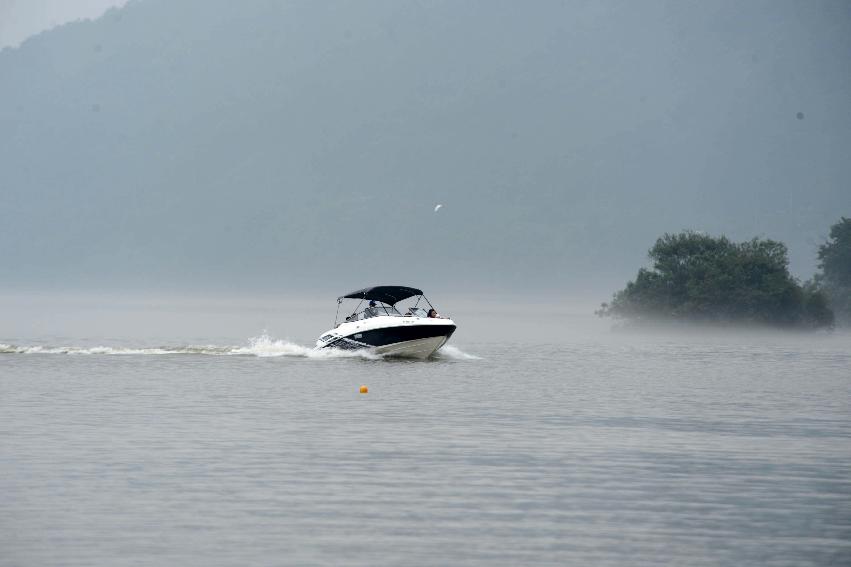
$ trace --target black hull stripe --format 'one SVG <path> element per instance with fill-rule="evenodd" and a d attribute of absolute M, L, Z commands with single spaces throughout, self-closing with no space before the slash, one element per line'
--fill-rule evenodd
<path fill-rule="evenodd" d="M 324 346 L 337 348 L 350 349 L 377 347 L 413 340 L 444 336 L 448 339 L 456 329 L 455 325 L 449 324 L 445 325 L 421 325 L 401 326 L 369 330 L 347 336 Z"/>

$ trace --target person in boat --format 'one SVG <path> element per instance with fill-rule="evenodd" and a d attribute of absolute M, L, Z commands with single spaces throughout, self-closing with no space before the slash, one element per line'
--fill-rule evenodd
<path fill-rule="evenodd" d="M 427 318 L 440 318 L 439 314 L 437 312 L 434 308 L 431 308 L 428 312 L 427 316 L 429 317 Z"/>
<path fill-rule="evenodd" d="M 377 304 L 375 300 L 371 300 L 367 309 L 364 310 L 364 315 L 366 318 L 373 317 L 378 315 Z"/>

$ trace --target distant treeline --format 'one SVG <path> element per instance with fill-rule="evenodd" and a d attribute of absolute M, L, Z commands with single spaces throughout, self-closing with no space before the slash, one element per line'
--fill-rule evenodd
<path fill-rule="evenodd" d="M 843 217 L 831 227 L 829 240 L 818 248 L 819 272 L 809 281 L 801 284 L 789 273 L 787 247 L 781 242 L 758 238 L 745 242 L 735 243 L 723 236 L 715 237 L 692 231 L 663 235 L 648 252 L 653 268 L 641 268 L 634 281 L 628 282 L 625 288 L 615 293 L 611 303 L 603 303 L 596 314 L 633 321 L 658 320 L 761 324 L 788 328 L 832 328 L 836 320 L 843 324 L 851 323 L 851 219 Z"/>

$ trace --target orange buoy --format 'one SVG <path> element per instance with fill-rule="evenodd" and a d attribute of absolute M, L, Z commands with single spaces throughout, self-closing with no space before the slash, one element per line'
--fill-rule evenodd
<path fill-rule="evenodd" d="M 359 391 L 362 394 L 367 394 L 368 392 L 368 387 L 365 385 L 361 385 Z"/>

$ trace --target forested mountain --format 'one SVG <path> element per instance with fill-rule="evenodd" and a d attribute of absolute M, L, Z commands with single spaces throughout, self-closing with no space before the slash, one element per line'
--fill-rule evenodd
<path fill-rule="evenodd" d="M 805 279 L 815 271 L 815 249 L 838 214 L 850 210 L 851 80 L 847 62 L 851 39 L 845 3 L 649 4 L 606 5 L 595 2 L 306 2 L 198 0 L 144 0 L 107 12 L 103 18 L 56 27 L 0 54 L 0 285 L 7 287 L 76 286 L 241 286 L 274 289 L 325 285 L 337 291 L 377 283 L 591 290 L 602 281 L 612 286 L 634 272 L 646 244 L 662 232 L 691 228 L 743 238 L 761 235 L 788 243 L 792 272 Z"/>

